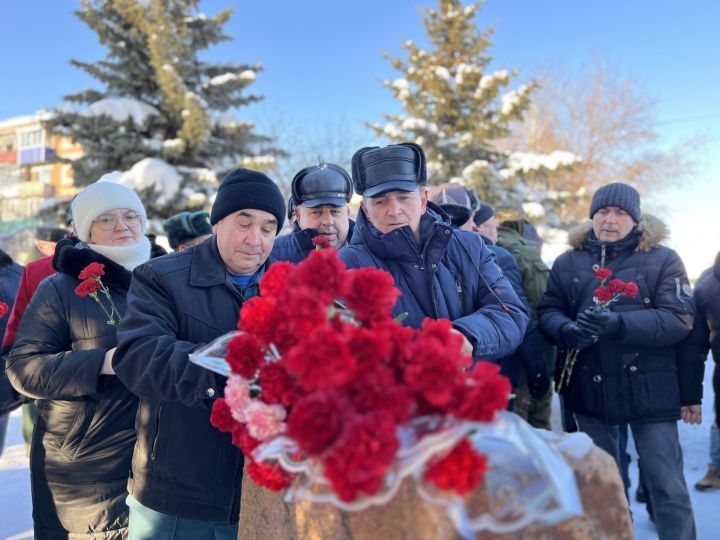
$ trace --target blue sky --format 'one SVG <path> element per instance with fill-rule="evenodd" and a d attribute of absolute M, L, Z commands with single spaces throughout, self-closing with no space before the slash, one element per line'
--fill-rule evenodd
<path fill-rule="evenodd" d="M 522 77 L 549 63 L 561 64 L 571 70 L 597 54 L 607 59 L 619 72 L 631 76 L 657 103 L 658 130 L 665 142 L 699 134 L 709 137 L 700 162 L 700 174 L 690 185 L 657 198 L 666 207 L 673 230 L 673 244 L 678 244 L 717 218 L 716 203 L 720 198 L 720 55 L 720 2 L 714 0 L 658 1 L 582 0 L 488 0 L 479 12 L 478 27 L 494 26 L 493 66 L 518 69 Z M 321 126 L 338 118 L 348 123 L 348 129 L 373 141 L 373 136 L 362 128 L 362 121 L 380 121 L 383 113 L 397 111 L 397 105 L 379 81 L 396 76 L 381 53 L 399 54 L 405 38 L 423 42 L 420 7 L 435 2 L 410 0 L 366 0 L 359 2 L 333 0 L 285 0 L 281 1 L 205 0 L 199 6 L 209 15 L 231 5 L 236 11 L 226 28 L 235 40 L 213 48 L 207 58 L 262 64 L 266 70 L 259 75 L 253 91 L 265 95 L 265 101 L 241 112 L 242 117 L 263 124 L 279 118 L 295 125 Z M 81 2 L 73 0 L 25 0 L 6 3 L 0 22 L 0 48 L 3 52 L 0 92 L 0 119 L 26 114 L 58 104 L 62 96 L 94 84 L 88 76 L 69 65 L 69 58 L 92 61 L 104 56 L 94 34 L 71 13 Z M 710 248 L 696 249 L 682 256 L 695 258 L 693 267 L 709 263 L 720 246 L 720 233 L 712 233 Z"/>

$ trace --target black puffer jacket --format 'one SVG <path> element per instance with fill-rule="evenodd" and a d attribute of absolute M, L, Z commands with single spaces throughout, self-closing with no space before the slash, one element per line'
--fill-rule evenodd
<path fill-rule="evenodd" d="M 31 462 L 34 525 L 36 538 L 79 538 L 120 538 L 127 535 L 128 511 L 124 501 L 135 438 L 134 424 L 138 401 L 115 376 L 99 375 L 106 351 L 117 345 L 116 327 L 109 324 L 101 308 L 91 297 L 78 297 L 73 291 L 81 281 L 76 277 L 87 264 L 97 261 L 105 265 L 104 284 L 109 287 L 113 301 L 121 314 L 125 312 L 125 299 L 132 275 L 129 271 L 73 239 L 66 239 L 58 243 L 53 264 L 58 273 L 45 279 L 35 293 L 22 319 L 13 348 L 7 360 L 7 373 L 13 385 L 19 392 L 37 399 L 38 414 L 33 436 Z"/>
<path fill-rule="evenodd" d="M 15 300 L 20 283 L 23 269 L 22 266 L 14 262 L 10 256 L 0 249 L 0 302 L 4 302 L 7 306 L 7 312 L 4 316 L 0 318 L 0 341 L 4 336 L 6 328 Z M 0 415 L 8 413 L 19 405 L 20 403 L 14 390 L 11 386 L 5 374 L 4 369 L 0 369 Z M 3 446 L 0 440 L 0 448 Z"/>
<path fill-rule="evenodd" d="M 718 253 L 714 265 L 701 274 L 695 286 L 694 296 L 697 306 L 697 316 L 693 330 L 690 336 L 680 345 L 680 359 L 689 366 L 687 377 L 687 386 L 693 385 L 695 394 L 702 396 L 702 382 L 704 373 L 705 363 L 709 350 L 712 350 L 713 357 L 715 364 L 713 375 L 713 386 L 715 401 L 715 421 L 720 427 L 720 369 L 718 365 L 720 361 L 720 253 Z"/>
<path fill-rule="evenodd" d="M 558 257 L 553 266 L 547 291 L 537 309 L 541 328 L 561 349 L 558 356 L 561 362 L 565 358 L 567 347 L 562 330 L 565 325 L 576 319 L 578 314 L 593 305 L 593 292 L 600 285 L 593 273 L 599 264 L 614 271 L 613 277 L 637 283 L 640 294 L 635 298 L 623 297 L 610 308 L 621 313 L 621 332 L 616 336 L 606 336 L 580 353 L 568 385 L 562 389 L 565 405 L 572 411 L 596 417 L 611 423 L 668 421 L 679 419 L 681 404 L 691 404 L 696 397 L 687 395 L 691 388 L 681 388 L 677 370 L 686 370 L 685 363 L 678 361 L 676 345 L 688 335 L 693 324 L 695 309 L 684 266 L 676 252 L 659 244 L 666 235 L 665 226 L 655 218 L 648 216 L 624 239 L 610 244 L 602 244 L 596 239 L 589 221 L 571 234 L 570 242 L 574 249 Z"/>

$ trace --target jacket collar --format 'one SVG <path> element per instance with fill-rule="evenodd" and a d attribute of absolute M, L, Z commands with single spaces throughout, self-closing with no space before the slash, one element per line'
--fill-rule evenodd
<path fill-rule="evenodd" d="M 429 201 L 427 210 L 420 219 L 420 243 L 418 243 L 410 227 L 405 226 L 386 233 L 380 232 L 367 218 L 362 209 L 359 211 L 350 244 L 364 244 L 371 253 L 382 260 L 415 261 L 421 258 L 425 261 L 435 261 L 441 259 L 451 236 L 452 227 L 446 214 Z"/>
<path fill-rule="evenodd" d="M 106 286 L 112 286 L 127 290 L 129 287 L 132 274 L 127 269 L 88 247 L 76 237 L 67 237 L 57 243 L 52 263 L 53 268 L 58 272 L 70 275 L 77 278 L 80 272 L 89 264 L 95 262 L 103 264 L 105 274 L 101 279 Z"/>
<path fill-rule="evenodd" d="M 217 238 L 214 234 L 212 238 L 192 248 L 192 257 L 190 265 L 190 285 L 200 287 L 210 287 L 223 284 L 229 282 L 229 273 L 222 259 L 217 246 Z M 258 281 L 270 263 L 269 257 L 258 271 Z"/>

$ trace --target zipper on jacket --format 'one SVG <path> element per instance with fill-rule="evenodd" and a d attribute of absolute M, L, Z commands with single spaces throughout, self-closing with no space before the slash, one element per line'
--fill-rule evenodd
<path fill-rule="evenodd" d="M 601 256 L 600 267 L 605 267 L 606 251 L 606 247 L 603 243 L 601 246 Z"/>
<path fill-rule="evenodd" d="M 156 417 L 156 427 L 151 449 L 151 456 L 150 454 L 151 461 L 155 461 L 157 456 L 156 451 L 159 437 L 160 419 L 161 411 L 164 403 L 162 401 L 159 406 L 158 411 Z"/>
<path fill-rule="evenodd" d="M 461 281 L 457 278 L 456 279 L 456 284 L 458 294 L 463 292 Z"/>

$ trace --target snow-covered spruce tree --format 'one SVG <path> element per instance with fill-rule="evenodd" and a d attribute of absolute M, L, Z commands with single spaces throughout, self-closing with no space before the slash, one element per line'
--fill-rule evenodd
<path fill-rule="evenodd" d="M 545 188 L 546 176 L 571 165 L 577 158 L 568 152 L 558 151 L 548 154 L 509 151 L 500 144 L 509 134 L 512 123 L 518 121 L 529 104 L 534 82 L 507 89 L 514 74 L 504 69 L 488 71 L 492 60 L 488 52 L 491 42 L 492 28 L 479 33 L 475 21 L 480 2 L 465 6 L 458 0 L 440 0 L 438 9 L 424 8 L 423 24 L 431 48 L 427 51 L 411 41 L 406 41 L 403 46 L 408 58 L 386 56 L 393 67 L 401 73 L 401 77 L 383 83 L 403 105 L 404 115 L 385 114 L 386 124 L 370 124 L 378 135 L 384 135 L 393 142 L 414 141 L 422 146 L 426 154 L 430 182 L 434 184 L 455 180 L 475 188 L 482 199 L 494 204 L 506 204 L 519 208 L 523 207 L 536 217 L 543 214 L 548 197 Z"/>
<path fill-rule="evenodd" d="M 83 8 L 75 13 L 98 35 L 99 41 L 108 48 L 107 57 L 95 64 L 73 60 L 72 64 L 88 73 L 102 84 L 103 89 L 88 89 L 65 97 L 66 103 L 55 112 L 54 129 L 69 135 L 84 146 L 84 156 L 73 162 L 75 180 L 80 186 L 95 181 L 106 172 L 117 170 L 125 172 L 122 181 L 140 192 L 150 214 L 161 217 L 189 208 L 204 206 L 223 174 L 239 165 L 267 171 L 275 166 L 275 157 L 282 153 L 273 147 L 270 139 L 255 133 L 253 125 L 235 120 L 231 111 L 262 99 L 246 92 L 261 67 L 231 63 L 209 63 L 199 59 L 199 51 L 231 38 L 222 30 L 232 13 L 229 8 L 212 17 L 199 12 L 198 0 L 83 0 Z"/>

